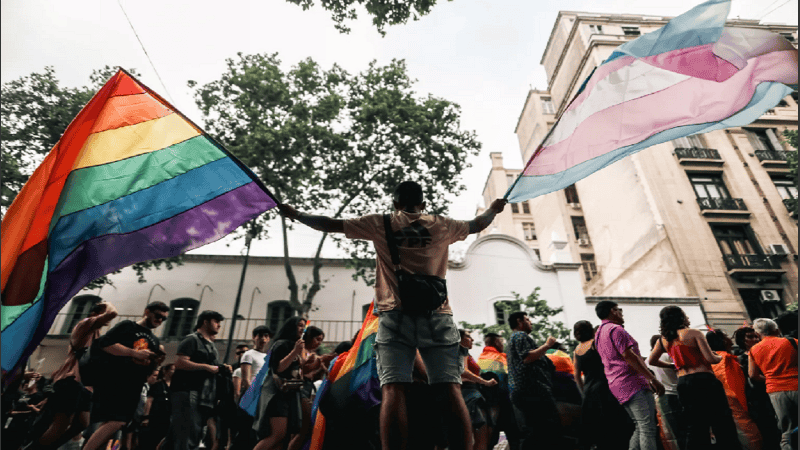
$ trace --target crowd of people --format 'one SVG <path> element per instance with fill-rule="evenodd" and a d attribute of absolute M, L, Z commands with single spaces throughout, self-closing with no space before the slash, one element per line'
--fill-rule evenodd
<path fill-rule="evenodd" d="M 571 351 L 551 336 L 542 344 L 531 339 L 532 321 L 523 310 L 508 315 L 509 335 L 485 334 L 483 350 L 477 360 L 469 354 L 474 342 L 470 331 L 456 328 L 446 291 L 426 313 L 413 308 L 399 281 L 416 273 L 437 292 L 445 282 L 448 245 L 486 228 L 506 204 L 500 199 L 469 223 L 426 214 L 421 185 L 404 181 L 394 193 L 395 213 L 342 220 L 304 214 L 287 205 L 279 205 L 282 215 L 318 230 L 374 241 L 377 256 L 374 306 L 379 319 L 375 342 L 375 377 L 379 382 L 378 405 L 368 411 L 353 410 L 343 418 L 330 413 L 326 448 L 490 450 L 505 436 L 509 449 L 688 450 L 716 448 L 727 450 L 788 450 L 797 447 L 797 313 L 777 322 L 763 318 L 737 330 L 732 339 L 719 329 L 693 330 L 685 313 L 677 305 L 662 308 L 659 333 L 650 340 L 651 352 L 645 361 L 637 342 L 625 329 L 622 308 L 612 301 L 600 301 L 595 309 L 599 324 L 583 320 L 573 324 L 578 346 Z M 35 371 L 26 373 L 3 391 L 3 447 L 10 450 L 105 449 L 114 441 L 124 450 L 301 450 L 312 435 L 312 408 L 318 387 L 337 357 L 348 353 L 355 340 L 341 343 L 332 351 L 323 353 L 324 332 L 299 316 L 288 318 L 276 333 L 262 325 L 252 330 L 252 344 L 236 346 L 237 364 L 229 365 L 220 360 L 215 341 L 224 317 L 214 310 L 199 313 L 194 332 L 180 340 L 174 362 L 165 364 L 165 349 L 153 331 L 166 320 L 171 309 L 162 302 L 149 303 L 138 321 L 122 320 L 104 334 L 100 332 L 118 316 L 113 304 L 101 302 L 71 332 L 66 360 L 47 380 Z M 253 417 L 238 405 L 248 388 L 261 390 Z"/>

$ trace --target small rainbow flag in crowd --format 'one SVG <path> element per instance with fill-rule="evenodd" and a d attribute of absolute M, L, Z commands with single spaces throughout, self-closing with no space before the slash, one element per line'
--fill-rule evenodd
<path fill-rule="evenodd" d="M 314 426 L 311 439 L 307 449 L 312 450 L 325 450 L 326 418 L 320 410 L 320 404 L 325 409 L 344 412 L 354 405 L 364 411 L 368 410 L 381 402 L 380 393 L 380 385 L 378 380 L 374 347 L 375 340 L 378 329 L 378 317 L 373 312 L 374 300 L 365 318 L 353 346 L 348 352 L 338 356 L 333 362 L 327 378 L 323 383 L 318 392 L 312 410 L 312 422 Z"/>
<path fill-rule="evenodd" d="M 710 0 L 675 18 L 662 28 L 619 46 L 586 80 L 532 156 L 521 174 L 505 195 L 510 202 L 519 202 L 562 189 L 623 158 L 648 147 L 683 137 L 752 123 L 789 94 L 798 83 L 798 52 L 783 36 L 763 30 L 725 26 L 731 0 Z"/>
<path fill-rule="evenodd" d="M 2 222 L 2 371 L 16 371 L 45 336 L 60 309 L 91 280 L 138 262 L 175 256 L 219 239 L 276 205 L 274 197 L 250 170 L 159 96 L 121 69 L 98 92 L 70 124 L 59 141 L 32 175 L 10 207 Z"/>

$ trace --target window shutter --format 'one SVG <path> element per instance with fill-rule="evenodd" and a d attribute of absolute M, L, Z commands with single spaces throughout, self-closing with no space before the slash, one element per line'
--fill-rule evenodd
<path fill-rule="evenodd" d="M 776 134 L 774 129 L 768 129 L 767 128 L 766 133 L 774 149 L 774 150 L 778 150 L 780 151 L 784 150 L 783 146 L 781 142 L 778 138 Z"/>

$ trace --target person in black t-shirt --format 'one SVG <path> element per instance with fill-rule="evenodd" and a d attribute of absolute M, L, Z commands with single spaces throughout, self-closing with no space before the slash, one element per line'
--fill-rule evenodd
<path fill-rule="evenodd" d="M 223 370 L 230 372 L 232 367 L 220 364 L 218 353 L 214 341 L 220 329 L 223 316 L 215 311 L 203 311 L 198 317 L 196 332 L 183 339 L 178 346 L 174 374 L 170 388 L 171 416 L 171 421 L 167 436 L 162 446 L 162 450 L 197 450 L 201 442 L 203 426 L 211 415 L 216 404 L 216 374 Z"/>
<path fill-rule="evenodd" d="M 87 441 L 83 450 L 97 450 L 103 447 L 110 437 L 132 420 L 139 402 L 143 385 L 150 374 L 164 359 L 165 353 L 157 337 L 151 331 L 161 325 L 168 315 L 169 307 L 162 302 L 154 302 L 147 305 L 142 318 L 136 322 L 128 320 L 122 321 L 116 325 L 103 336 L 95 340 L 92 350 L 105 352 L 104 365 L 107 369 L 104 377 L 94 385 L 91 416 L 93 422 L 100 422 L 100 425 Z"/>

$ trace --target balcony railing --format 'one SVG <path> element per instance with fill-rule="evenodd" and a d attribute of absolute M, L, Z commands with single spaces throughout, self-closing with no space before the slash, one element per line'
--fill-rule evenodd
<path fill-rule="evenodd" d="M 698 198 L 697 201 L 701 210 L 719 210 L 742 211 L 748 211 L 747 207 L 742 199 L 734 198 Z"/>
<path fill-rule="evenodd" d="M 789 198 L 787 199 L 783 199 L 783 202 L 786 207 L 792 216 L 793 217 L 797 217 L 797 206 L 798 204 L 797 199 Z"/>
<path fill-rule="evenodd" d="M 787 152 L 778 150 L 757 150 L 754 152 L 759 161 L 787 161 Z"/>
<path fill-rule="evenodd" d="M 322 329 L 325 334 L 324 342 L 335 343 L 343 341 L 349 341 L 362 325 L 362 320 L 318 320 L 311 316 L 310 324 Z M 252 330 L 257 326 L 266 324 L 266 318 L 253 318 L 245 319 L 241 318 L 237 320 L 234 340 L 246 342 L 251 339 Z M 72 320 L 74 314 L 68 313 L 59 313 L 56 318 L 48 333 L 49 337 L 61 336 L 65 337 L 69 335 L 65 329 L 65 324 Z M 180 340 L 184 336 L 167 336 L 166 323 L 154 330 L 154 334 L 161 339 L 168 341 Z M 218 334 L 219 339 L 227 340 L 229 336 L 231 319 L 227 316 L 221 324 L 221 328 Z M 141 319 L 142 315 L 120 315 L 111 322 L 109 326 L 113 326 L 122 320 L 129 320 L 136 321 Z M 277 329 L 272 332 L 277 333 Z M 193 319 L 192 326 L 195 324 Z"/>
<path fill-rule="evenodd" d="M 694 148 L 676 148 L 675 153 L 679 160 L 684 159 L 699 159 L 720 160 L 722 159 L 719 153 L 716 149 Z"/>
<path fill-rule="evenodd" d="M 780 265 L 775 255 L 766 255 L 746 254 L 744 255 L 724 255 L 725 264 L 729 270 L 740 269 L 780 269 Z"/>

